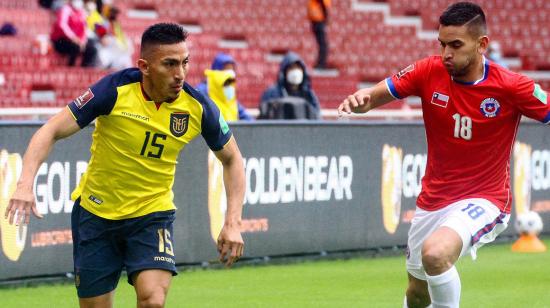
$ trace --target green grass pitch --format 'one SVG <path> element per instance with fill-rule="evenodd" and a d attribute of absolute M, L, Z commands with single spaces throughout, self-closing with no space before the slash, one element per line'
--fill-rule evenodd
<path fill-rule="evenodd" d="M 167 301 L 167 307 L 394 307 L 401 307 L 406 283 L 404 256 L 356 259 L 345 260 L 308 261 L 295 264 L 259 266 L 243 266 L 229 270 L 202 270 L 182 271 L 173 281 Z M 462 307 L 536 308 L 550 307 L 550 252 L 533 254 L 519 254 L 510 252 L 510 244 L 493 244 L 478 250 L 478 260 L 473 261 L 468 257 L 458 262 L 458 267 L 462 282 Z M 78 307 L 74 288 L 70 283 L 29 287 L 0 289 L 0 306 L 4 308 L 19 307 Z M 125 276 L 120 282 L 115 299 L 115 307 L 135 307 L 135 295 L 132 287 L 127 284 Z M 545 243 L 550 248 L 550 238 L 545 238 Z"/>

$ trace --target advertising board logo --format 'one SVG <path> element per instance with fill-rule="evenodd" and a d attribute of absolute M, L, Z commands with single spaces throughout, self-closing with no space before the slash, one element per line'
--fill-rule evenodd
<path fill-rule="evenodd" d="M 393 234 L 396 230 L 399 223 L 401 211 L 402 183 L 402 166 L 403 152 L 401 148 L 396 147 L 384 144 L 382 151 L 382 165 L 381 200 L 383 216 L 383 223 L 384 227 L 388 233 Z"/>
<path fill-rule="evenodd" d="M 550 200 L 548 192 L 550 189 L 550 150 L 546 149 L 533 149 L 530 144 L 519 142 L 514 143 L 514 149 L 513 153 L 514 157 L 513 166 L 514 168 L 512 177 L 513 183 L 513 196 L 517 215 L 530 211 L 541 212 L 550 212 Z"/>
<path fill-rule="evenodd" d="M 514 160 L 513 189 L 513 196 L 515 204 L 516 215 L 524 214 L 530 210 L 531 200 L 531 189 L 532 185 L 531 176 L 531 170 L 532 160 L 531 162 L 532 149 L 530 145 L 515 141 L 513 153 Z"/>
<path fill-rule="evenodd" d="M 223 226 L 227 203 L 224 185 L 223 184 L 223 167 L 220 161 L 216 157 L 212 151 L 209 151 L 208 158 L 208 208 L 210 220 L 210 230 L 213 241 L 217 243 L 217 238 Z"/>
<path fill-rule="evenodd" d="M 390 234 L 395 233 L 399 223 L 410 223 L 416 210 L 403 208 L 403 199 L 407 203 L 411 202 L 411 199 L 416 199 L 422 191 L 422 179 L 425 173 L 427 158 L 427 153 L 406 153 L 401 147 L 387 144 L 384 144 L 382 149 L 381 193 L 382 219 L 385 230 Z"/>
<path fill-rule="evenodd" d="M 4 254 L 10 261 L 17 261 L 25 247 L 27 232 L 27 226 L 23 224 L 17 226 L 14 224 L 9 224 L 9 221 L 4 217 L 4 213 L 8 205 L 9 200 L 14 192 L 16 187 L 17 181 L 22 169 L 22 161 L 21 156 L 17 153 L 10 154 L 5 150 L 0 150 L 0 229 L 2 248 Z"/>

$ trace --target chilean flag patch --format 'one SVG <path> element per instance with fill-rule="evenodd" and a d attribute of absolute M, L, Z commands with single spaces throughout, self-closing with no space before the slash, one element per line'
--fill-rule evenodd
<path fill-rule="evenodd" d="M 438 92 L 434 92 L 432 96 L 432 98 L 431 103 L 440 107 L 446 108 L 449 101 L 449 96 Z"/>

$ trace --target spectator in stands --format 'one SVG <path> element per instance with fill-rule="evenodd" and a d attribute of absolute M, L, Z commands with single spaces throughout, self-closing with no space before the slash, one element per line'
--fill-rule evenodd
<path fill-rule="evenodd" d="M 331 0 L 309 0 L 308 5 L 308 17 L 311 22 L 312 28 L 312 32 L 314 33 L 318 46 L 318 55 L 317 62 L 315 68 L 323 69 L 327 67 L 328 48 L 328 42 L 326 32 L 326 26 L 328 21 L 329 9 L 331 4 Z"/>
<path fill-rule="evenodd" d="M 500 65 L 505 68 L 509 68 L 506 62 L 504 62 L 501 49 L 500 43 L 497 41 L 491 41 L 488 48 L 487 53 L 487 57 L 492 61 Z"/>
<path fill-rule="evenodd" d="M 236 77 L 236 63 L 234 59 L 231 55 L 221 52 L 216 55 L 213 61 L 211 66 L 211 70 L 223 71 L 227 71 L 233 74 L 234 77 Z M 235 102 L 237 107 L 238 113 L 238 120 L 245 120 L 250 121 L 254 119 L 239 102 L 235 95 Z M 197 89 L 206 96 L 210 97 L 213 100 L 219 105 L 210 94 L 210 90 L 209 88 L 210 84 L 208 81 L 208 74 L 207 78 L 197 85 Z M 226 91 L 231 91 L 229 87 Z M 230 120 L 227 117 L 226 120 Z"/>
<path fill-rule="evenodd" d="M 96 0 L 85 0 L 85 9 L 86 15 L 87 28 L 89 32 L 88 37 L 94 37 L 98 38 L 105 34 L 107 22 L 98 10 Z"/>
<path fill-rule="evenodd" d="M 217 105 L 226 121 L 234 121 L 239 120 L 239 115 L 236 97 L 236 87 L 235 85 L 236 81 L 234 72 L 227 70 L 213 70 L 207 69 L 205 71 L 208 95 L 209 98 Z"/>
<path fill-rule="evenodd" d="M 118 20 L 118 16 L 120 12 L 118 8 L 113 6 L 106 11 L 107 15 L 108 23 L 106 27 L 106 35 L 100 38 L 101 45 L 99 51 L 99 57 L 102 67 L 117 70 L 130 67 L 132 66 L 132 57 L 134 49 L 132 43 L 123 31 L 120 23 Z"/>
<path fill-rule="evenodd" d="M 87 39 L 86 32 L 86 14 L 84 10 L 84 4 L 82 0 L 71 0 L 56 11 L 56 20 L 53 25 L 50 37 L 52 41 L 55 50 L 60 54 L 69 56 L 68 66 L 74 66 L 79 55 L 82 55 L 81 67 L 90 67 L 95 66 L 97 57 L 97 50 L 93 43 Z"/>
<path fill-rule="evenodd" d="M 260 102 L 260 110 L 266 110 L 266 104 L 273 99 L 287 97 L 298 97 L 307 101 L 313 114 L 308 118 L 318 119 L 320 114 L 320 105 L 318 99 L 311 86 L 311 82 L 304 62 L 299 55 L 293 52 L 288 52 L 283 59 L 280 65 L 280 69 L 278 74 L 276 83 L 268 88 L 262 95 Z"/>

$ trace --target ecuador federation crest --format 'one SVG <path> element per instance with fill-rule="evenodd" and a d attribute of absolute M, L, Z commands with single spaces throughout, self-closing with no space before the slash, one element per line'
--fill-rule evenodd
<path fill-rule="evenodd" d="M 172 134 L 176 137 L 180 137 L 184 135 L 188 129 L 189 121 L 190 114 L 186 112 L 175 112 L 170 115 L 170 130 Z"/>

